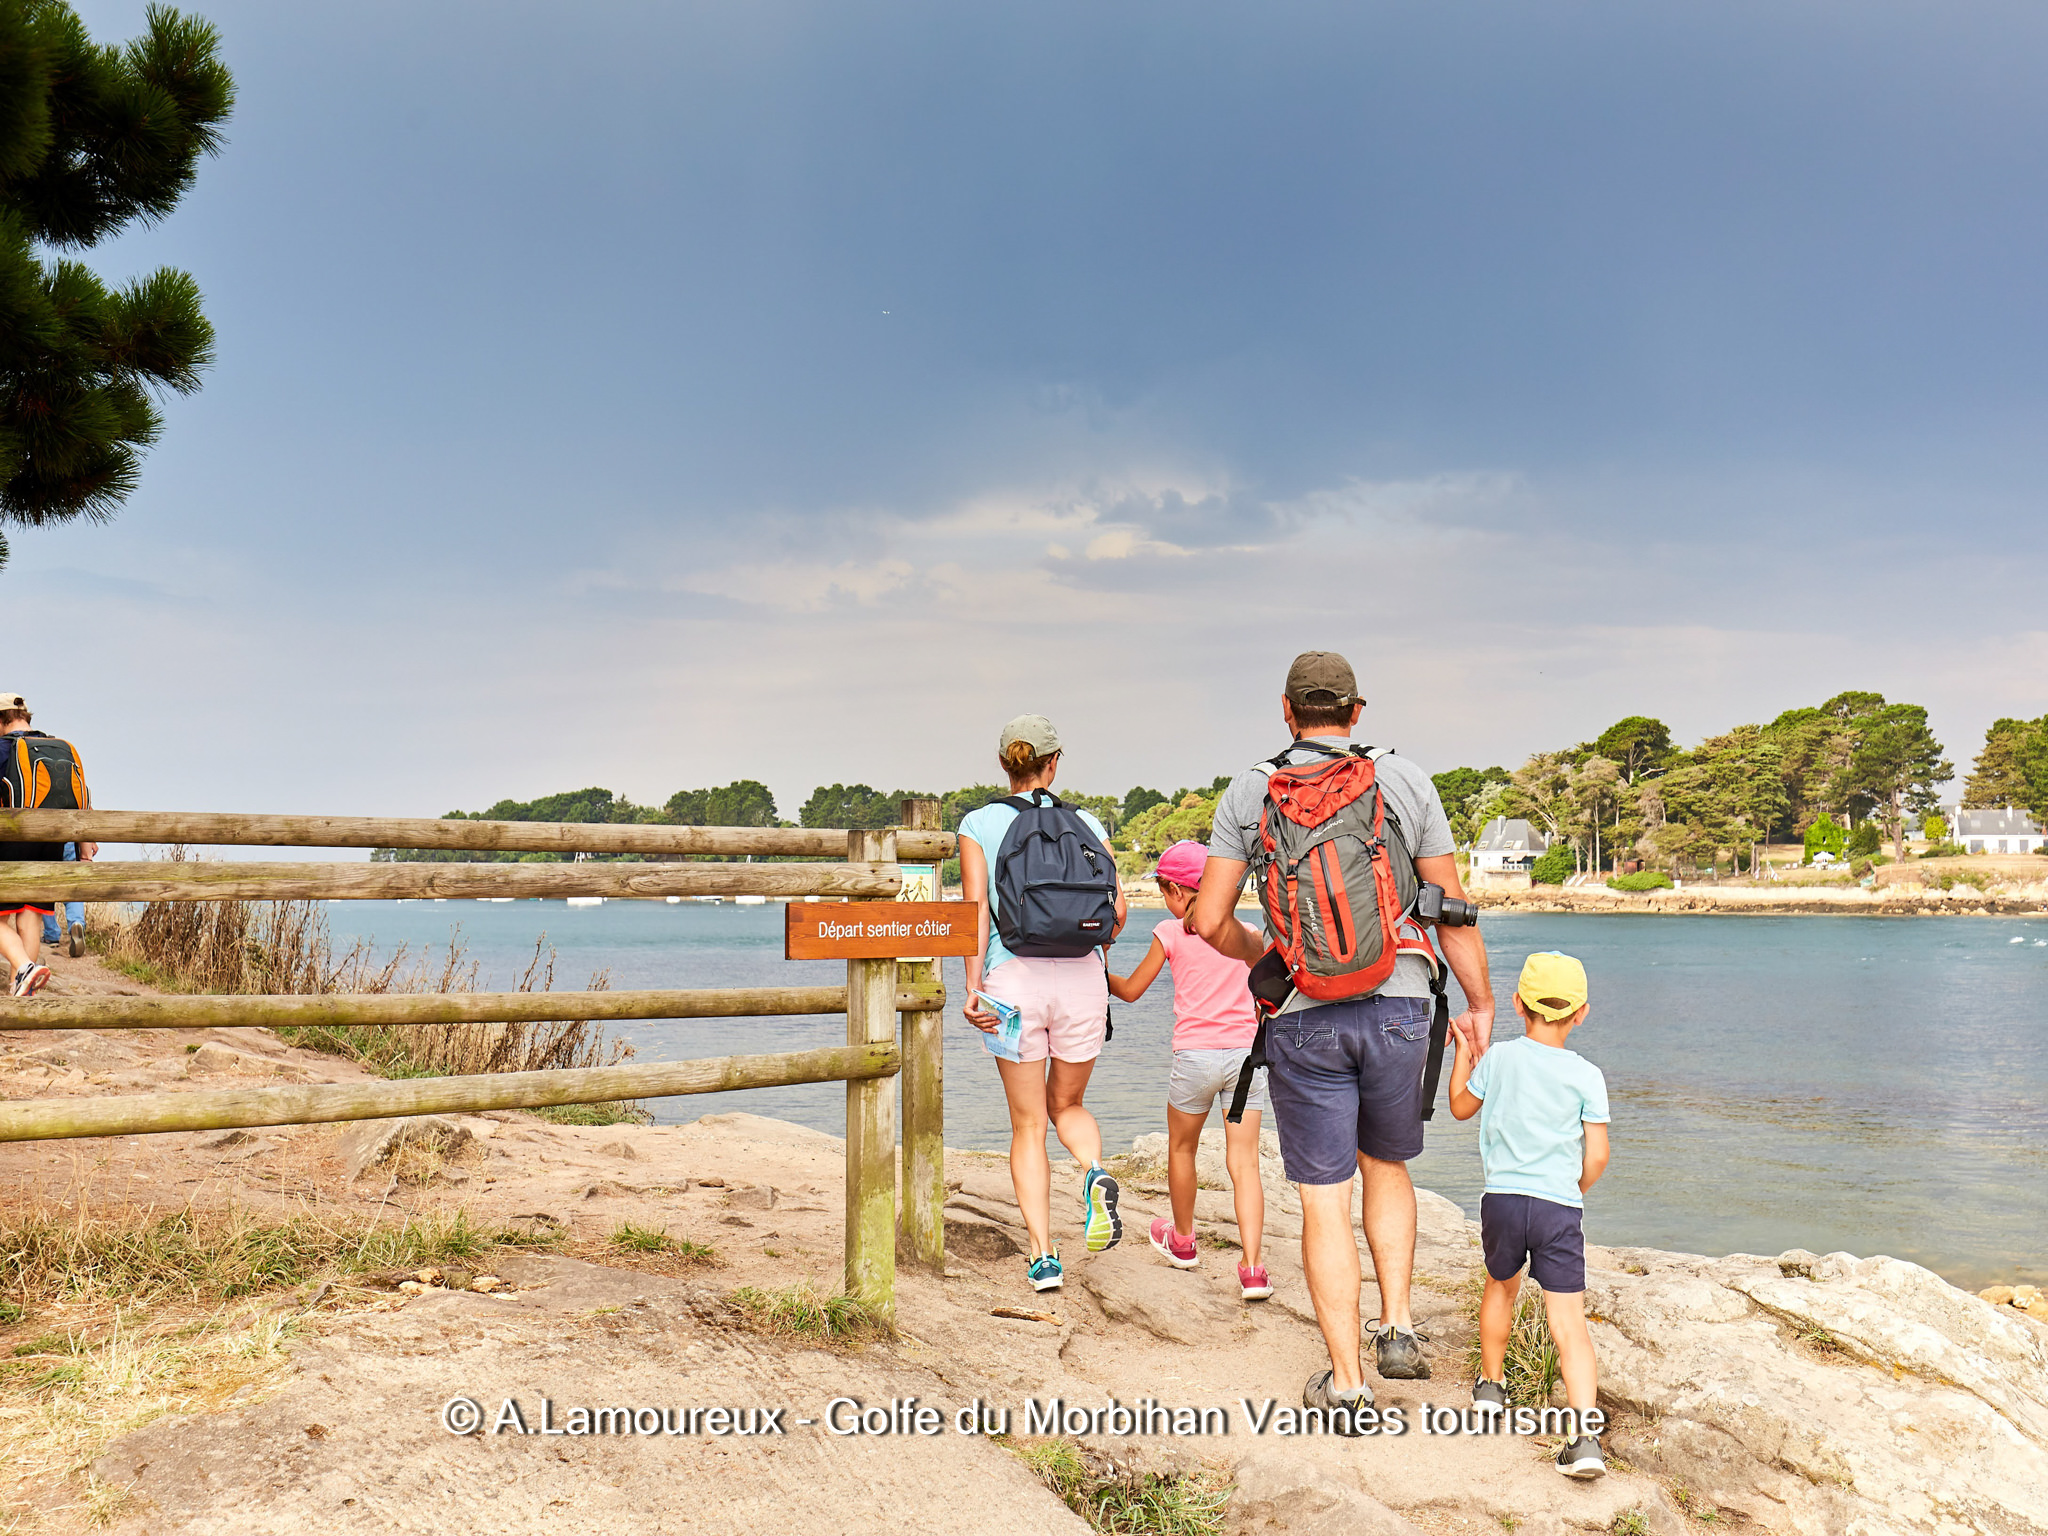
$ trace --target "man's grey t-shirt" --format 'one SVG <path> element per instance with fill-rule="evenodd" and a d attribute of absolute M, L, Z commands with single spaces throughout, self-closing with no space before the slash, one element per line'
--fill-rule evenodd
<path fill-rule="evenodd" d="M 1455 843 L 1436 787 L 1417 765 L 1390 753 L 1377 759 L 1376 774 L 1386 812 L 1398 820 L 1414 857 L 1422 858 L 1454 853 Z M 1208 846 L 1211 856 L 1252 864 L 1258 845 L 1258 832 L 1269 772 L 1263 763 L 1237 776 L 1220 799 Z M 1406 997 L 1430 996 L 1430 967 L 1418 954 L 1400 954 L 1390 978 L 1379 990 L 1380 995 Z M 1317 760 L 1327 754 L 1298 747 L 1288 751 L 1286 761 L 1291 765 Z M 1296 994 L 1281 1011 L 1288 1012 L 1319 1005 Z M 1336 747 L 1349 746 L 1349 738 L 1318 737 Z"/>

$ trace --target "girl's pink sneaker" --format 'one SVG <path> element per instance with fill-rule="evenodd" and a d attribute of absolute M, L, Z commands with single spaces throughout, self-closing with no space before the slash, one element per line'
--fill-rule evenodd
<path fill-rule="evenodd" d="M 1184 1236 L 1173 1229 L 1169 1218 L 1155 1218 L 1150 1225 L 1150 1239 L 1152 1246 L 1177 1267 L 1187 1269 L 1195 1268 L 1200 1262 L 1193 1234 Z"/>
<path fill-rule="evenodd" d="M 1274 1292 L 1264 1266 L 1248 1266 L 1240 1264 L 1237 1269 L 1243 1301 L 1267 1300 Z"/>

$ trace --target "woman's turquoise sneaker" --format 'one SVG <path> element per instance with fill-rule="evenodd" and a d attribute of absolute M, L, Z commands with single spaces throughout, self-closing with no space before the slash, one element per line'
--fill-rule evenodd
<path fill-rule="evenodd" d="M 1060 1289 L 1063 1283 L 1061 1264 L 1056 1249 L 1054 1252 L 1038 1256 L 1029 1260 L 1028 1277 L 1035 1290 L 1041 1292 Z"/>
<path fill-rule="evenodd" d="M 1099 1167 L 1091 1167 L 1084 1180 L 1084 1218 L 1086 1229 L 1086 1247 L 1089 1252 L 1100 1252 L 1115 1246 L 1121 1240 L 1122 1228 L 1118 1207 L 1119 1186 L 1116 1180 Z"/>

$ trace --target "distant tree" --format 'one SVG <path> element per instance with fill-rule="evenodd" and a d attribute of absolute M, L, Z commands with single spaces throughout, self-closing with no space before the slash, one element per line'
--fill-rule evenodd
<path fill-rule="evenodd" d="M 763 783 L 752 780 L 740 780 L 717 788 L 680 791 L 670 797 L 663 808 L 665 819 L 679 825 L 702 826 L 771 827 L 779 824 L 774 796 Z"/>
<path fill-rule="evenodd" d="M 1947 842 L 1950 830 L 1944 817 L 1934 813 L 1930 813 L 1922 819 L 1921 834 L 1930 845 L 1939 845 Z"/>
<path fill-rule="evenodd" d="M 1006 787 L 989 784 L 969 786 L 945 793 L 941 798 L 941 823 L 944 830 L 957 832 L 966 815 L 1009 794 Z"/>
<path fill-rule="evenodd" d="M 1855 695 L 1857 700 L 1878 699 L 1876 705 L 1866 705 L 1848 721 L 1855 737 L 1850 760 L 1842 775 L 1842 799 L 1872 807 L 1899 859 L 1905 856 L 1904 818 L 1909 811 L 1929 811 L 1936 803 L 1936 787 L 1953 776 L 1954 770 L 1928 726 L 1926 709 L 1913 704 L 1884 704 L 1878 695 Z"/>
<path fill-rule="evenodd" d="M 1623 783 L 1631 786 L 1661 771 L 1673 753 L 1669 728 L 1660 720 L 1644 716 L 1630 716 L 1618 721 L 1601 734 L 1591 745 L 1591 751 L 1616 763 Z"/>
<path fill-rule="evenodd" d="M 1124 795 L 1121 807 L 1121 821 L 1127 824 L 1139 815 L 1155 806 L 1166 803 L 1167 798 L 1162 792 L 1140 786 L 1134 786 Z"/>
<path fill-rule="evenodd" d="M 1191 840 L 1205 842 L 1209 840 L 1220 792 L 1206 794 L 1200 791 L 1188 791 L 1175 805 L 1160 804 L 1149 809 L 1125 825 L 1122 833 L 1129 847 L 1149 859 L 1155 859 L 1176 841 Z"/>
<path fill-rule="evenodd" d="M 161 424 L 152 391 L 193 392 L 212 357 L 214 336 L 192 277 L 166 267 L 112 292 L 82 263 L 41 260 L 36 247 L 84 249 L 126 229 L 166 218 L 193 181 L 200 156 L 216 151 L 235 93 L 212 26 L 158 5 L 148 9 L 146 34 L 122 47 L 95 45 L 72 7 L 59 0 L 0 0 L 0 519 L 28 525 L 112 516 L 137 484 L 140 450 L 156 440 Z"/>
<path fill-rule="evenodd" d="M 1508 814 L 1527 818 L 1538 825 L 1548 840 L 1553 841 L 1565 836 L 1565 823 L 1571 813 L 1569 768 L 1559 753 L 1537 753 L 1511 775 L 1511 788 L 1507 796 Z"/>
<path fill-rule="evenodd" d="M 902 800 L 913 798 L 939 798 L 922 791 L 898 790 L 884 794 L 864 784 L 818 786 L 799 812 L 799 823 L 806 827 L 858 829 L 900 826 Z"/>
<path fill-rule="evenodd" d="M 1878 822 L 1872 818 L 1865 818 L 1852 828 L 1846 841 L 1845 852 L 1851 859 L 1871 857 L 1881 851 L 1882 842 Z"/>
<path fill-rule="evenodd" d="M 1458 767 L 1431 775 L 1454 834 L 1463 842 L 1470 843 L 1476 839 L 1478 829 L 1472 823 L 1471 814 L 1475 803 L 1490 786 L 1508 783 L 1511 777 L 1505 768 L 1496 766 L 1483 769 Z"/>
<path fill-rule="evenodd" d="M 1961 803 L 1966 809 L 2033 808 L 2034 797 L 2027 775 L 2027 756 L 2036 739 L 2048 733 L 2048 716 L 2036 722 L 2008 717 L 1998 719 L 1987 729 L 1985 742 L 1966 781 Z"/>
<path fill-rule="evenodd" d="M 1561 885 L 1577 871 L 1577 861 L 1569 844 L 1559 843 L 1551 846 L 1535 860 L 1531 868 L 1531 882 L 1538 885 Z"/>

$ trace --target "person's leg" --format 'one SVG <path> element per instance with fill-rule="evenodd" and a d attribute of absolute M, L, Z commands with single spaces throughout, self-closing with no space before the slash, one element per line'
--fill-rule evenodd
<path fill-rule="evenodd" d="M 1506 1345 L 1511 1331 L 1515 1306 L 1522 1278 L 1519 1273 L 1504 1282 L 1488 1276 L 1479 1314 L 1481 1349 L 1481 1375 L 1483 1379 L 1498 1382 L 1504 1381 Z"/>
<path fill-rule="evenodd" d="M 1381 1327 L 1412 1328 L 1411 1285 L 1416 1236 L 1417 1208 L 1412 1182 L 1405 1162 L 1387 1162 L 1361 1154 L 1357 1157 L 1364 1184 L 1364 1232 L 1372 1255 L 1380 1300 L 1378 1315 Z"/>
<path fill-rule="evenodd" d="M 1099 1165 L 1101 1160 L 1101 1134 L 1094 1117 L 1083 1105 L 1083 1097 L 1095 1064 L 1094 1060 L 1074 1062 L 1052 1058 L 1044 1087 L 1045 1105 L 1053 1127 L 1061 1143 L 1085 1169 Z"/>
<path fill-rule="evenodd" d="M 1168 1105 L 1167 1111 L 1168 1131 L 1168 1182 L 1174 1232 L 1183 1235 L 1192 1235 L 1194 1231 L 1194 1210 L 1197 1181 L 1196 1162 L 1201 1134 L 1206 1122 L 1206 1115 L 1194 1115 Z"/>
<path fill-rule="evenodd" d="M 14 977 L 25 966 L 33 962 L 39 952 L 40 930 L 40 914 L 24 912 L 0 915 L 0 955 L 4 955 L 8 966 L 7 980 L 11 984 Z M 25 942 L 22 931 L 22 923 L 25 917 L 35 923 Z"/>
<path fill-rule="evenodd" d="M 1225 1122 L 1226 1162 L 1232 1184 L 1233 1200 L 1245 1265 L 1255 1269 L 1259 1267 L 1263 1232 L 1263 1194 L 1260 1158 L 1260 1112 L 1248 1108 L 1241 1122 L 1235 1125 Z M 1192 1177 L 1189 1202 L 1192 1208 Z"/>
<path fill-rule="evenodd" d="M 1012 1125 L 1010 1165 L 1018 1204 L 1031 1241 L 1033 1255 L 1053 1252 L 1050 1237 L 1050 1169 L 1045 1147 L 1047 1116 L 1046 1062 L 1012 1062 L 996 1060 L 1003 1083 Z"/>
<path fill-rule="evenodd" d="M 1597 1386 L 1595 1357 L 1584 1313 L 1584 1291 L 1562 1293 L 1546 1291 L 1544 1297 L 1546 1316 L 1557 1351 L 1569 1406 L 1582 1415 L 1597 1406 Z"/>
<path fill-rule="evenodd" d="M 62 936 L 56 911 L 41 916 L 39 937 L 42 944 L 53 946 L 59 944 Z"/>
<path fill-rule="evenodd" d="M 1361 1331 L 1359 1308 L 1361 1273 L 1351 1214 L 1351 1183 L 1297 1185 L 1302 1205 L 1302 1258 L 1305 1278 L 1319 1327 L 1330 1355 L 1333 1389 L 1342 1396 L 1357 1392 L 1364 1384 L 1360 1347 Z"/>

